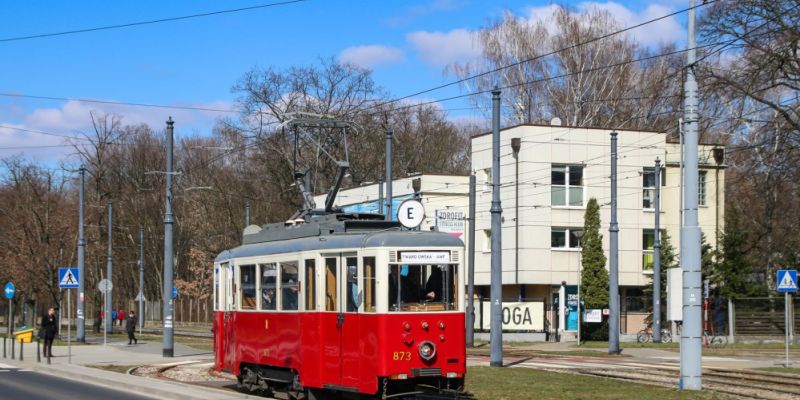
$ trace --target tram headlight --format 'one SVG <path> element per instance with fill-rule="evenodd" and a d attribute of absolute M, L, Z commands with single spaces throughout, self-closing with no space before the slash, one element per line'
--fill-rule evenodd
<path fill-rule="evenodd" d="M 418 348 L 420 357 L 424 360 L 428 361 L 434 358 L 436 354 L 436 347 L 432 342 L 428 341 L 424 341 L 419 344 Z"/>

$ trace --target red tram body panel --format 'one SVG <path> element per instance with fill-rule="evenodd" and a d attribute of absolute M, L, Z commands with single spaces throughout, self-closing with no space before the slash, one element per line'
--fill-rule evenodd
<path fill-rule="evenodd" d="M 318 388 L 330 387 L 357 388 L 360 393 L 378 393 L 378 377 L 414 376 L 414 370 L 429 368 L 441 368 L 441 376 L 463 377 L 466 371 L 466 359 L 463 329 L 465 321 L 463 313 L 439 313 L 427 315 L 412 314 L 382 315 L 346 314 L 344 324 L 337 328 L 337 313 L 232 312 L 230 321 L 226 322 L 224 313 L 218 311 L 214 317 L 215 329 L 216 359 L 215 368 L 238 375 L 241 364 L 269 365 L 297 371 L 302 386 Z M 432 361 L 423 361 L 414 349 L 422 341 L 435 342 L 437 354 Z M 406 323 L 411 329 L 405 331 Z M 429 328 L 422 328 L 424 322 Z"/>

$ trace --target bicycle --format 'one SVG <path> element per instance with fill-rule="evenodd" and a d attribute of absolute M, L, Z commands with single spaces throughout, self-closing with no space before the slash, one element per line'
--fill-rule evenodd
<path fill-rule="evenodd" d="M 728 344 L 728 340 L 727 336 L 723 335 L 714 335 L 712 331 L 704 330 L 703 335 L 703 343 L 705 347 L 715 349 L 724 348 Z"/>
<path fill-rule="evenodd" d="M 653 339 L 652 331 L 652 327 L 647 327 L 637 332 L 637 343 L 647 343 L 652 341 Z M 671 332 L 666 329 L 661 329 L 661 343 L 670 343 L 672 340 Z"/>

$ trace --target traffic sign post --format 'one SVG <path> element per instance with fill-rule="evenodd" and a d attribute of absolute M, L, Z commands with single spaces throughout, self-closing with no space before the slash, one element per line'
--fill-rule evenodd
<path fill-rule="evenodd" d="M 790 313 L 790 306 L 793 293 L 796 293 L 798 289 L 797 270 L 778 270 L 776 277 L 776 290 L 785 294 L 785 367 L 789 368 L 789 357 L 790 327 L 791 322 Z"/>
<path fill-rule="evenodd" d="M 9 301 L 9 315 L 7 323 L 7 337 L 12 338 L 12 332 L 13 308 L 13 304 L 12 300 L 14 296 L 15 292 L 15 287 L 12 282 L 7 282 L 4 288 L 4 292 L 5 296 Z M 13 344 L 12 347 L 13 350 Z"/>
<path fill-rule="evenodd" d="M 71 363 L 71 288 L 79 288 L 79 277 L 80 273 L 78 268 L 65 268 L 59 268 L 59 289 L 67 289 L 67 332 L 68 354 L 68 364 Z"/>
<path fill-rule="evenodd" d="M 103 309 L 107 311 L 104 314 L 104 323 L 111 317 L 108 311 L 108 293 L 113 289 L 113 284 L 107 279 L 102 279 L 98 284 L 98 288 L 101 293 L 103 293 L 104 305 Z M 107 338 L 108 330 L 103 329 L 104 333 L 104 347 L 107 343 Z"/>

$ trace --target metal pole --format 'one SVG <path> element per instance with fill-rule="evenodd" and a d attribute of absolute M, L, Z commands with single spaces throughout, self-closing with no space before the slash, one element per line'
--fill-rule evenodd
<path fill-rule="evenodd" d="M 653 287 L 653 340 L 656 344 L 661 342 L 661 267 L 660 253 L 661 249 L 660 236 L 660 212 L 661 168 L 660 160 L 656 157 L 655 164 L 655 218 L 654 241 Z"/>
<path fill-rule="evenodd" d="M 84 220 L 85 216 L 84 207 L 85 177 L 85 169 L 82 165 L 80 168 L 80 183 L 81 185 L 79 195 L 79 227 L 78 250 L 78 279 L 79 283 L 77 305 L 76 337 L 78 342 L 85 342 L 85 251 L 86 245 L 84 231 Z"/>
<path fill-rule="evenodd" d="M 385 166 L 386 180 L 386 210 L 385 219 L 390 221 L 393 219 L 392 216 L 393 201 L 392 197 L 392 165 L 393 155 L 392 151 L 393 141 L 393 133 L 392 129 L 387 129 L 386 134 L 386 162 Z"/>
<path fill-rule="evenodd" d="M 108 281 L 112 283 L 112 289 L 113 287 L 113 258 L 112 254 L 113 250 L 112 244 L 113 242 L 112 238 L 113 214 L 113 206 L 112 202 L 107 202 L 108 214 L 108 224 L 107 233 L 108 237 L 107 256 L 107 270 L 106 272 Z M 112 294 L 112 290 L 107 290 L 106 294 L 105 319 L 105 329 L 107 333 L 112 333 L 113 329 L 112 310 L 111 312 L 113 298 Z"/>
<path fill-rule="evenodd" d="M 68 353 L 68 364 L 71 364 L 71 289 L 67 289 L 67 331 Z"/>
<path fill-rule="evenodd" d="M 502 320 L 502 277 L 501 216 L 502 212 L 500 194 L 500 90 L 496 88 L 492 92 L 493 113 L 492 118 L 493 131 L 492 150 L 492 183 L 493 187 L 491 209 L 491 289 L 491 318 L 490 337 L 491 349 L 490 366 L 502 367 L 503 363 Z"/>
<path fill-rule="evenodd" d="M 474 276 L 475 254 L 475 223 L 476 201 L 476 177 L 472 173 L 469 180 L 469 213 L 468 220 L 469 228 L 468 251 L 468 278 L 467 297 L 468 297 L 466 317 L 467 321 L 466 332 L 466 343 L 467 347 L 474 347 L 474 324 L 475 320 L 474 303 Z"/>
<path fill-rule="evenodd" d="M 142 329 L 144 322 L 144 305 L 143 307 L 144 300 L 144 227 L 140 225 L 139 252 L 139 305 L 138 309 L 139 313 L 138 320 L 139 318 L 139 335 L 142 336 Z"/>
<path fill-rule="evenodd" d="M 246 220 L 246 226 L 248 226 L 250 225 L 251 217 L 251 208 L 249 200 L 247 203 L 246 201 L 246 210 L 245 208 L 246 214 L 245 218 Z"/>
<path fill-rule="evenodd" d="M 511 144 L 515 160 L 515 283 L 518 287 L 518 301 L 522 303 L 524 295 L 524 285 L 519 285 L 519 226 L 520 222 L 519 207 L 519 151 L 521 147 L 521 138 L 512 138 Z"/>
<path fill-rule="evenodd" d="M 619 354 L 619 316 L 620 318 L 618 279 L 618 238 L 619 230 L 617 218 L 617 132 L 612 130 L 611 134 L 611 218 L 609 230 L 610 234 L 610 252 L 609 275 L 610 279 L 609 290 L 609 307 L 610 311 L 609 326 L 609 354 Z"/>
<path fill-rule="evenodd" d="M 787 291 L 785 294 L 785 368 L 789 368 L 789 328 L 791 321 L 789 317 L 790 311 L 789 307 L 790 301 L 790 295 Z"/>
<path fill-rule="evenodd" d="M 683 324 L 680 348 L 680 367 L 681 375 L 679 387 L 689 390 L 702 390 L 702 323 L 701 260 L 701 233 L 698 221 L 698 112 L 697 84 L 694 77 L 695 52 L 695 1 L 691 0 L 688 15 L 687 67 L 686 80 L 684 87 L 685 97 L 684 109 L 685 155 L 684 180 L 685 184 L 684 199 L 684 225 L 681 229 L 682 233 L 681 248 L 681 265 L 683 276 Z"/>
<path fill-rule="evenodd" d="M 163 348 L 162 353 L 163 357 L 174 357 L 173 332 L 173 301 L 172 297 L 173 285 L 173 227 L 174 221 L 173 217 L 172 202 L 173 146 L 174 121 L 169 117 L 166 130 L 167 142 L 166 177 L 166 205 L 164 223 L 164 257 L 163 278 L 164 282 L 162 295 L 163 301 L 164 328 L 163 329 Z"/>
<path fill-rule="evenodd" d="M 379 214 L 383 214 L 384 212 L 384 185 L 383 178 L 379 178 L 378 183 L 378 201 L 377 210 Z"/>

